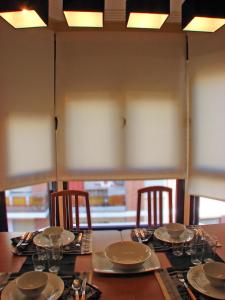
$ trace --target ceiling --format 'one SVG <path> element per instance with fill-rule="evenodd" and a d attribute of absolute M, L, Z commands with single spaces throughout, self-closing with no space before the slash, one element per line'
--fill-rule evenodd
<path fill-rule="evenodd" d="M 124 28 L 125 20 L 125 12 L 126 0 L 105 0 L 104 26 L 104 28 L 109 29 L 119 29 Z M 67 26 L 62 9 L 63 5 L 63 0 L 49 0 L 49 27 L 56 31 L 73 30 Z M 170 0 L 170 15 L 168 19 L 163 27 L 167 27 L 172 24 L 180 27 L 181 17 L 181 6 L 184 0 Z"/>

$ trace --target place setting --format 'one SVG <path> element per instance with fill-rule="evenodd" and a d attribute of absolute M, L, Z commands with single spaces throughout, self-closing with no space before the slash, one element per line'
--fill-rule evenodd
<path fill-rule="evenodd" d="M 156 270 L 160 268 L 160 263 L 154 251 L 144 244 L 131 241 L 119 241 L 107 245 L 103 251 L 93 253 L 92 262 L 94 272 L 98 273 L 109 274 L 133 274 L 149 272 Z"/>
<path fill-rule="evenodd" d="M 33 299 L 38 300 L 58 300 L 56 299 L 65 300 L 96 300 L 100 298 L 101 292 L 97 287 L 92 285 L 89 281 L 89 273 L 71 273 L 71 275 L 60 276 L 56 274 L 48 272 L 30 271 L 19 275 L 11 274 L 11 275 L 1 294 L 1 299 L 6 300 L 29 300 Z"/>
<path fill-rule="evenodd" d="M 183 299 L 187 300 L 206 299 L 225 299 L 225 265 L 216 254 L 216 249 L 218 242 L 215 238 L 208 235 L 198 228 L 193 228 L 193 234 L 186 234 L 187 239 L 184 239 L 185 235 L 182 231 L 182 226 L 178 225 L 172 226 L 169 224 L 169 229 L 167 233 L 171 237 L 166 237 L 166 241 L 170 239 L 171 247 L 171 251 L 165 252 L 172 266 L 171 268 L 160 270 L 157 272 L 156 276 L 163 290 L 166 288 L 165 294 L 171 295 L 169 299 Z"/>
<path fill-rule="evenodd" d="M 11 239 L 12 243 L 12 252 L 17 255 L 23 255 L 28 256 L 33 254 L 37 252 L 37 248 L 46 248 L 50 247 L 53 239 L 60 241 L 63 253 L 67 255 L 77 255 L 88 254 L 92 253 L 92 234 L 90 230 L 83 230 L 78 232 L 76 231 L 72 232 L 68 230 L 65 230 L 58 226 L 51 226 L 40 232 L 39 231 L 33 232 L 25 232 L 22 236 L 13 238 Z"/>
<path fill-rule="evenodd" d="M 186 226 L 182 224 L 176 223 L 170 223 L 162 227 L 142 228 L 136 228 L 131 231 L 131 239 L 138 242 L 147 244 L 156 252 L 161 252 L 168 251 L 172 249 L 172 243 L 187 243 L 193 239 L 194 235 L 194 231 L 190 229 L 186 228 Z"/>

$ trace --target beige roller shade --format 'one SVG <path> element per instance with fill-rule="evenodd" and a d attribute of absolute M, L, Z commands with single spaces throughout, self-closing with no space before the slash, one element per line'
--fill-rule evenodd
<path fill-rule="evenodd" d="M 186 141 L 185 76 L 185 43 L 183 34 L 143 32 L 85 32 L 58 33 L 57 38 L 57 112 L 59 120 L 59 128 L 57 134 L 58 179 L 62 180 L 77 179 L 110 178 L 181 178 L 185 177 Z"/>

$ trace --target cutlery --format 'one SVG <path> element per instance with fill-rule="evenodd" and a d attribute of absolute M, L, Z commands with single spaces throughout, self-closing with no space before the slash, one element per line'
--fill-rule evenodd
<path fill-rule="evenodd" d="M 141 240 L 140 234 L 138 230 L 139 229 L 134 229 L 134 232 L 137 239 L 139 243 L 142 243 L 142 238 Z"/>
<path fill-rule="evenodd" d="M 144 243 L 149 241 L 152 235 L 153 234 L 144 229 L 138 228 L 134 229 L 134 231 L 135 235 L 138 240 L 138 242 L 140 242 Z"/>
<path fill-rule="evenodd" d="M 72 288 L 75 292 L 75 300 L 79 300 L 79 296 L 80 284 L 80 280 L 78 279 L 74 279 L 73 283 L 72 284 Z"/>
<path fill-rule="evenodd" d="M 182 283 L 183 283 L 183 284 L 187 291 L 189 295 L 192 300 L 196 300 L 196 298 L 194 294 L 193 294 L 191 290 L 188 286 L 188 285 L 185 280 L 183 274 L 178 272 L 177 275 L 178 280 Z"/>
<path fill-rule="evenodd" d="M 84 275 L 82 283 L 82 293 L 81 300 L 86 300 L 86 289 L 87 277 L 85 272 Z"/>
<path fill-rule="evenodd" d="M 29 232 L 25 232 L 22 236 L 19 241 L 16 245 L 16 248 L 20 247 L 23 242 L 25 241 L 29 234 Z"/>
<path fill-rule="evenodd" d="M 77 238 L 75 246 L 80 247 L 81 246 L 81 242 L 83 234 L 84 233 L 79 233 L 78 238 Z"/>
<path fill-rule="evenodd" d="M 33 233 L 32 232 L 28 232 L 28 234 L 20 245 L 19 247 L 16 247 L 22 250 L 23 250 L 27 247 L 25 246 L 28 246 L 32 240 L 33 236 Z"/>

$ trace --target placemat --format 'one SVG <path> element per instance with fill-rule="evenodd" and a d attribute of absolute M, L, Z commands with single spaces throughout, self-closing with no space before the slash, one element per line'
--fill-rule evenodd
<path fill-rule="evenodd" d="M 195 266 L 191 263 L 191 256 L 185 253 L 181 256 L 175 256 L 172 252 L 172 250 L 170 250 L 165 253 L 167 257 L 174 269 L 184 271 L 184 270 L 188 270 L 191 266 Z M 214 260 L 217 261 L 221 262 L 223 261 L 216 253 L 214 256 Z M 202 246 L 203 247 L 204 247 L 203 243 Z M 204 258 L 204 254 L 203 252 L 203 256 Z"/>
<path fill-rule="evenodd" d="M 63 247 L 63 251 L 64 255 L 77 255 L 90 254 L 92 251 L 92 232 L 89 230 L 85 230 L 81 231 L 73 231 L 75 238 L 73 242 Z M 16 247 L 16 246 L 21 239 L 21 236 L 17 237 L 11 239 L 12 243 L 12 250 L 14 254 L 22 256 L 29 256 L 36 252 L 36 246 L 33 242 L 33 238 L 40 232 L 36 231 L 36 232 L 32 233 L 32 237 L 24 244 L 20 244 L 22 245 L 20 247 Z M 82 238 L 78 245 L 77 240 L 77 239 L 80 233 L 82 233 Z"/>
<path fill-rule="evenodd" d="M 70 256 L 63 256 L 63 257 L 60 261 L 60 268 L 59 275 L 65 275 L 69 274 L 69 275 L 74 272 L 75 265 L 76 261 L 76 256 L 68 255 Z M 29 256 L 24 263 L 21 268 L 19 272 L 15 274 L 17 274 L 20 275 L 24 273 L 29 271 L 33 271 L 34 269 L 33 265 L 32 258 L 33 257 Z M 46 269 L 43 271 L 48 271 L 47 260 L 46 263 Z"/>

